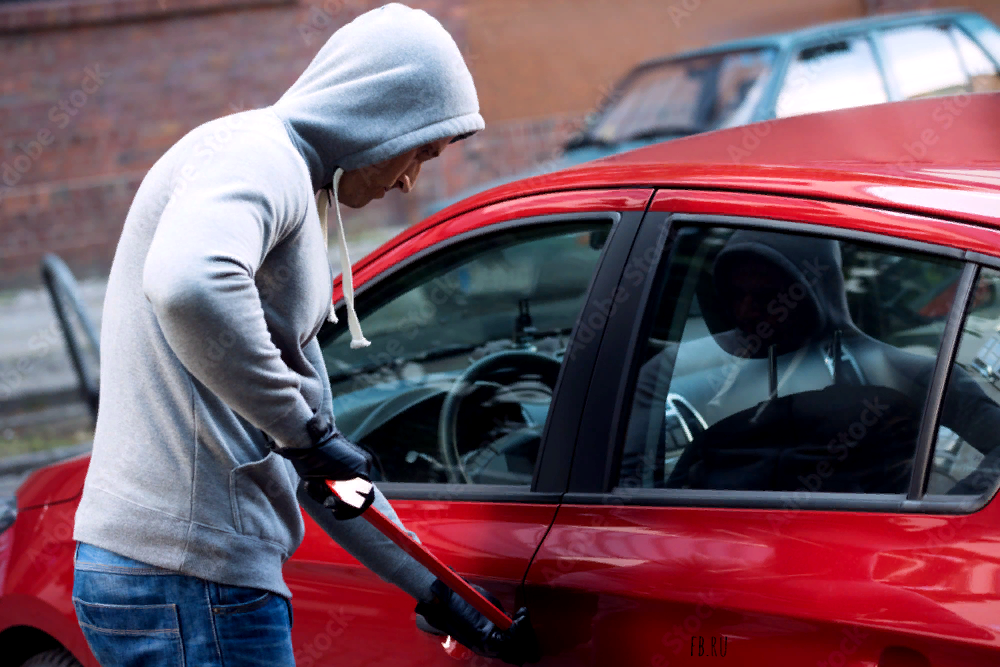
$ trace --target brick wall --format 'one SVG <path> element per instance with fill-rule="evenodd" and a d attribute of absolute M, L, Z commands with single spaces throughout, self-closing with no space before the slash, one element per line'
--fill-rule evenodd
<path fill-rule="evenodd" d="M 197 124 L 236 110 L 270 105 L 291 84 L 333 30 L 381 0 L 283 0 L 41 0 L 0 5 L 0 288 L 38 283 L 37 262 L 45 251 L 59 252 L 82 276 L 107 272 L 127 209 L 144 173 L 166 149 Z M 409 5 L 429 10 L 453 33 L 475 76 L 488 130 L 451 148 L 425 168 L 415 193 L 405 197 L 396 192 L 360 211 L 344 210 L 349 235 L 366 226 L 416 222 L 428 201 L 454 195 L 470 185 L 517 172 L 552 155 L 605 90 L 636 61 L 725 39 L 864 14 L 867 0 L 763 0 L 749 4 L 743 0 L 545 0 L 409 0 Z M 996 0 L 973 0 L 971 4 L 989 15 L 1000 11 Z M 66 7 L 85 5 L 87 10 L 66 11 Z"/>

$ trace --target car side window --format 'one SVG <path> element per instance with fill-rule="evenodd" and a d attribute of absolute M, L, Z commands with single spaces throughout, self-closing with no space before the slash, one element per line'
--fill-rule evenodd
<path fill-rule="evenodd" d="M 883 30 L 880 34 L 887 70 L 895 80 L 902 98 L 907 99 L 971 92 L 997 90 L 998 78 L 996 68 L 979 46 L 957 27 L 949 25 L 916 25 Z"/>
<path fill-rule="evenodd" d="M 964 69 L 969 78 L 969 85 L 971 92 L 987 92 L 1000 90 L 1000 74 L 996 66 L 983 49 L 961 30 L 955 26 L 951 26 L 949 30 L 950 34 L 955 41 Z"/>
<path fill-rule="evenodd" d="M 777 99 L 775 113 L 778 118 L 880 103 L 888 101 L 883 79 L 877 66 L 868 40 L 863 37 L 852 37 L 802 49 L 790 64 Z"/>
<path fill-rule="evenodd" d="M 553 390 L 571 330 L 582 306 L 611 222 L 602 220 L 509 231 L 462 243 L 413 263 L 412 267 L 386 279 L 357 301 L 362 329 L 372 345 L 361 350 L 351 350 L 346 325 L 321 343 L 331 382 L 336 424 L 345 435 L 374 454 L 377 480 L 389 482 L 530 485 Z"/>
<path fill-rule="evenodd" d="M 665 271 L 650 299 L 650 333 L 641 341 L 636 381 L 620 463 L 618 487 L 902 494 L 908 489 L 920 423 L 941 340 L 963 266 L 961 261 L 878 246 L 782 232 L 687 225 L 678 230 Z M 966 405 L 983 394 L 964 369 L 957 368 L 951 383 L 961 409 L 945 410 L 941 422 L 983 455 L 993 448 L 988 439 L 1000 426 L 1000 409 L 992 400 Z M 991 282 L 977 305 L 988 310 L 993 287 Z M 986 415 L 973 421 L 967 412 Z"/>
<path fill-rule="evenodd" d="M 927 494 L 976 495 L 992 489 L 1000 475 L 1000 448 L 995 447 L 1000 440 L 1000 361 L 1000 300 L 997 296 L 1000 284 L 1000 271 L 988 268 L 981 270 L 973 295 L 973 305 L 965 321 L 952 371 L 950 375 L 942 408 L 942 424 L 938 430 L 927 489 Z"/>

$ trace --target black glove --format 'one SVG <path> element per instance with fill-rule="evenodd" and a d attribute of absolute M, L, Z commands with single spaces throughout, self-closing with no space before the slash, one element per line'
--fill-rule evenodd
<path fill-rule="evenodd" d="M 520 608 L 513 618 L 513 625 L 506 631 L 501 630 L 454 592 L 438 578 L 430 585 L 434 598 L 431 602 L 419 602 L 414 610 L 431 625 L 478 654 L 490 658 L 496 658 L 513 665 L 536 662 L 540 659 L 541 653 L 534 631 L 530 624 L 526 607 Z M 494 596 L 480 587 L 472 586 L 502 611 L 502 605 Z"/>
<path fill-rule="evenodd" d="M 273 441 L 268 439 L 269 448 L 289 460 L 303 481 L 307 494 L 316 501 L 333 510 L 334 518 L 342 520 L 353 518 L 365 511 L 373 503 L 375 496 L 374 486 L 370 480 L 372 460 L 368 453 L 344 437 L 328 418 L 316 414 L 305 425 L 313 444 L 310 448 L 277 447 Z M 333 493 L 327 485 L 326 480 L 344 482 L 340 495 Z"/>

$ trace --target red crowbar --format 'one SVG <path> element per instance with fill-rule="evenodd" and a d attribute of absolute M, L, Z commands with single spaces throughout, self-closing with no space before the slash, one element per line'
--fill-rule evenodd
<path fill-rule="evenodd" d="M 423 546 L 405 532 L 375 507 L 371 506 L 360 515 L 383 534 L 434 574 L 452 590 L 493 623 L 501 630 L 506 631 L 512 626 L 512 620 L 506 614 L 494 605 Z M 340 481 L 327 481 L 327 485 L 338 498 L 355 507 L 361 506 L 354 502 L 358 491 L 355 485 L 361 478 L 352 480 Z"/>

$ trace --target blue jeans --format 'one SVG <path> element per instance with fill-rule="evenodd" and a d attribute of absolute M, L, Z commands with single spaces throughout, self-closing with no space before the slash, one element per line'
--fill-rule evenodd
<path fill-rule="evenodd" d="M 85 543 L 78 543 L 74 562 L 73 602 L 79 624 L 92 651 L 102 667 L 170 667 L 211 666 L 240 667 L 253 666 L 294 667 L 291 637 L 292 613 L 288 599 L 263 590 L 223 585 L 142 563 Z"/>

